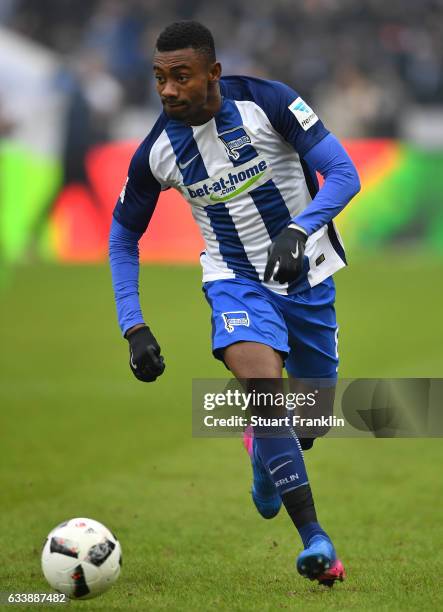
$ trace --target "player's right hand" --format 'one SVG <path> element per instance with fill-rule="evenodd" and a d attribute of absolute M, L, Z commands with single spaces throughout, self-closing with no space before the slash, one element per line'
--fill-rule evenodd
<path fill-rule="evenodd" d="M 160 347 L 147 325 L 125 335 L 129 344 L 130 358 L 129 363 L 134 376 L 139 380 L 145 382 L 153 382 L 163 373 L 165 366 Z"/>

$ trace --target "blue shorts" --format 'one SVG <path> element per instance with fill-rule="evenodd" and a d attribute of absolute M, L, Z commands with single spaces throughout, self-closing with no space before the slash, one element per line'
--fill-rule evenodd
<path fill-rule="evenodd" d="M 338 333 L 334 304 L 335 298 L 334 280 L 330 277 L 321 283 L 305 291 L 287 296 L 276 294 L 257 282 L 239 278 L 206 282 L 203 287 L 207 299 L 212 309 L 212 345 L 214 357 L 223 360 L 223 348 L 239 341 L 250 341 L 262 343 L 270 346 L 284 355 L 286 369 L 290 375 L 299 378 L 320 378 L 337 379 L 338 353 L 337 349 Z"/>

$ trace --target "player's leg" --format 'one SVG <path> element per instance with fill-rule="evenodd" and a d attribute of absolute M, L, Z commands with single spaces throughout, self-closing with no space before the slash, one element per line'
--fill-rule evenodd
<path fill-rule="evenodd" d="M 237 340 L 236 342 L 228 345 L 223 351 L 223 360 L 229 369 L 238 380 L 251 379 L 281 379 L 283 367 L 283 358 L 280 352 L 276 351 L 273 347 L 259 342 Z"/>
<path fill-rule="evenodd" d="M 255 342 L 240 341 L 227 347 L 223 352 L 223 359 L 226 365 L 241 382 L 247 392 L 254 390 L 250 381 L 256 381 L 256 388 L 261 380 L 266 380 L 266 389 L 261 389 L 268 392 L 279 387 L 282 374 L 283 360 L 281 354 L 268 345 Z M 248 427 L 244 437 L 245 447 L 250 457 L 253 473 L 253 482 L 251 492 L 253 501 L 258 511 L 263 518 L 269 519 L 277 516 L 282 504 L 282 499 L 274 483 L 260 457 L 258 448 L 257 439 L 253 434 L 252 428 Z"/>
<path fill-rule="evenodd" d="M 297 413 L 301 416 L 312 416 L 332 415 L 338 364 L 337 338 L 338 334 L 334 305 L 335 289 L 332 278 L 310 290 L 297 295 L 278 297 L 278 304 L 288 326 L 290 352 L 285 364 L 290 380 L 291 390 L 305 394 L 314 392 L 316 397 L 315 406 Z M 297 566 L 300 573 L 310 575 L 310 568 L 317 566 L 317 559 L 325 554 L 330 556 L 331 563 L 320 578 L 321 583 L 331 586 L 335 580 L 342 580 L 345 574 L 341 563 L 330 549 L 330 544 L 319 541 L 315 541 L 298 556 Z M 311 448 L 314 437 L 324 435 L 328 430 L 324 428 L 317 431 L 297 430 L 305 448 Z"/>
<path fill-rule="evenodd" d="M 282 419 L 279 426 L 265 424 L 254 426 L 253 451 L 253 461 L 260 462 L 265 468 L 281 498 L 288 513 L 299 533 L 306 551 L 310 551 L 298 568 L 301 573 L 311 578 L 321 578 L 336 560 L 334 548 L 331 541 L 318 522 L 311 489 L 307 474 L 301 447 L 291 426 Z M 224 351 L 224 361 L 235 376 L 246 382 L 248 392 L 257 394 L 262 393 L 275 395 L 283 392 L 282 370 L 283 362 L 281 355 L 268 346 L 257 343 L 242 342 L 228 346 Z M 263 417 L 286 417 L 286 407 L 274 404 L 265 407 L 255 406 L 255 415 Z"/>
<path fill-rule="evenodd" d="M 274 303 L 269 291 L 258 283 L 237 279 L 208 282 L 204 287 L 206 297 L 212 309 L 213 351 L 215 357 L 223 360 L 237 377 L 248 384 L 250 389 L 276 392 L 282 385 L 281 375 L 283 359 L 289 351 L 287 328 L 281 313 Z M 292 429 L 287 426 L 278 437 L 269 435 L 269 431 L 257 429 L 254 439 L 255 454 L 253 454 L 254 480 L 259 466 L 267 484 L 273 486 L 268 492 L 271 499 L 277 491 L 302 538 L 305 549 L 316 546 L 316 562 L 311 566 L 310 562 L 301 570 L 311 577 L 320 577 L 328 563 L 333 563 L 334 550 L 327 535 L 318 524 L 301 448 Z"/>
<path fill-rule="evenodd" d="M 259 283 L 242 279 L 229 279 L 209 282 L 204 285 L 204 292 L 212 311 L 212 344 L 214 357 L 225 362 L 224 353 L 226 348 L 235 344 L 236 363 L 235 370 L 239 378 L 243 381 L 253 369 L 255 376 L 280 378 L 282 373 L 282 355 L 286 356 L 289 350 L 287 339 L 287 329 L 282 316 L 270 300 L 267 292 Z M 246 448 L 250 456 L 253 472 L 252 498 L 260 514 L 267 519 L 277 515 L 282 503 L 273 481 L 258 456 L 256 446 L 251 436 L 244 439 Z"/>

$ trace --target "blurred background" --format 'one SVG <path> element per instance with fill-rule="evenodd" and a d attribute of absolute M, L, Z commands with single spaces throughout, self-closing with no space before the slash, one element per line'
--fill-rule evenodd
<path fill-rule="evenodd" d="M 344 140 L 362 175 L 363 191 L 356 202 L 338 218 L 349 248 L 378 248 L 382 245 L 412 243 L 443 251 L 443 214 L 441 210 L 443 146 L 443 0 L 369 0 L 361 3 L 350 0 L 303 0 L 299 2 L 258 0 L 252 4 L 227 0 L 222 7 L 202 0 L 92 0 L 85 4 L 69 0 L 2 0 L 0 7 L 0 153 L 0 251 L 3 262 L 21 261 L 30 257 L 60 261 L 103 261 L 111 211 L 126 175 L 127 164 L 135 147 L 150 129 L 160 108 L 151 73 L 151 56 L 156 37 L 165 25 L 177 19 L 199 19 L 212 29 L 225 74 L 242 73 L 288 82 L 312 105 L 329 129 Z M 142 244 L 142 259 L 150 261 L 196 261 L 201 242 L 187 208 L 176 194 L 168 193 L 155 216 L 149 236 Z M 172 211 L 178 223 L 166 236 L 163 228 Z"/>

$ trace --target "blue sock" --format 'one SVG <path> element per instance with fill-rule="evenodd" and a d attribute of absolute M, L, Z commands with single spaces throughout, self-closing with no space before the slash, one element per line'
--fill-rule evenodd
<path fill-rule="evenodd" d="M 329 536 L 327 534 L 321 527 L 318 522 L 310 522 L 298 528 L 299 533 L 303 543 L 305 549 L 309 547 L 310 542 L 314 536 L 318 536 L 319 535 L 325 537 L 330 540 Z"/>
<path fill-rule="evenodd" d="M 292 428 L 288 427 L 273 428 L 272 430 L 261 427 L 254 427 L 254 436 L 256 440 L 258 455 L 265 466 L 276 487 L 278 492 L 282 497 L 290 491 L 300 486 L 308 483 L 308 478 L 304 462 L 303 452 L 299 442 Z"/>
<path fill-rule="evenodd" d="M 328 537 L 317 521 L 315 508 L 304 462 L 303 452 L 297 437 L 291 427 L 272 430 L 272 436 L 262 428 L 254 428 L 254 434 L 256 441 L 258 455 L 265 466 L 281 497 L 287 511 L 298 531 L 302 540 L 304 548 L 308 547 L 311 539 L 317 535 Z M 276 437 L 277 432 L 280 437 Z"/>

